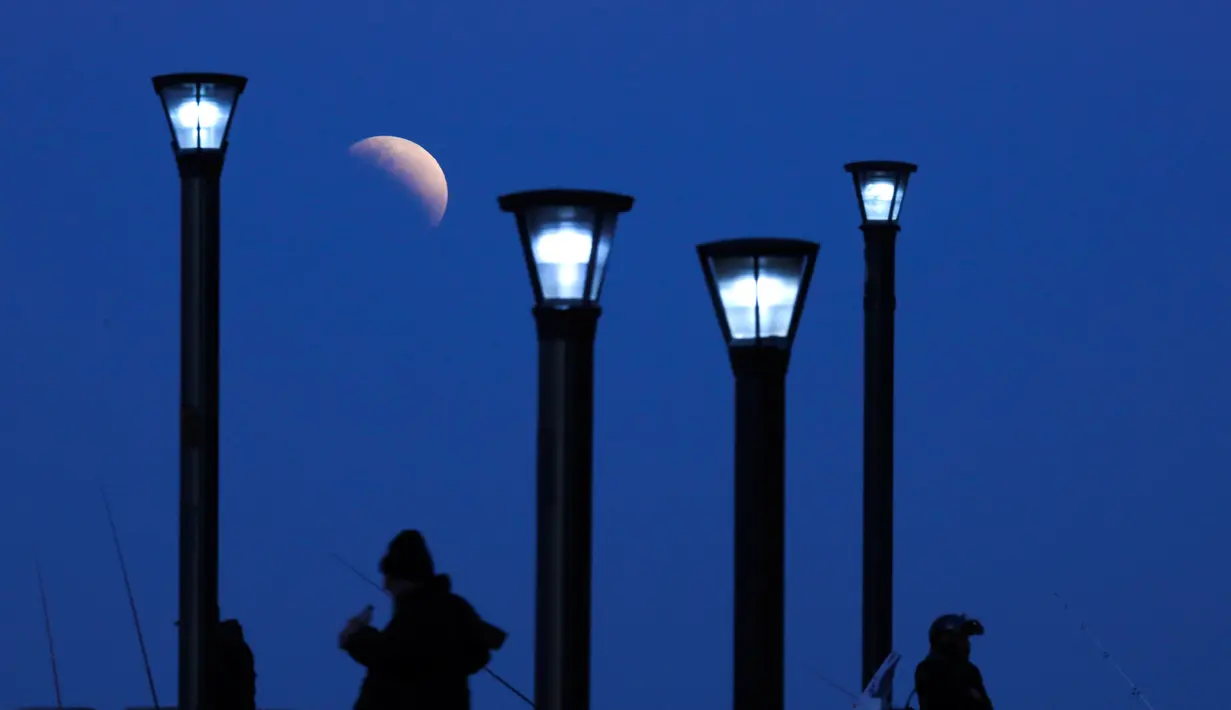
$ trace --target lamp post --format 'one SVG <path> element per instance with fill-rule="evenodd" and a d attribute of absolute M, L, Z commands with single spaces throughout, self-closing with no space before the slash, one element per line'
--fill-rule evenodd
<path fill-rule="evenodd" d="M 610 193 L 578 190 L 543 190 L 506 195 L 498 199 L 501 210 L 514 213 L 532 285 L 539 350 L 539 374 L 537 454 L 537 566 L 536 578 L 535 705 L 538 710 L 587 710 L 589 703 L 591 598 L 592 449 L 593 424 L 593 347 L 600 310 L 599 303 L 618 216 L 632 208 L 633 198 Z"/>
<path fill-rule="evenodd" d="M 212 700 L 212 642 L 218 619 L 218 452 L 219 384 L 220 178 L 227 147 L 227 137 L 240 93 L 246 88 L 246 78 L 222 74 L 176 74 L 153 77 L 154 88 L 160 98 L 172 135 L 172 144 L 181 180 L 181 299 L 180 496 L 178 710 L 215 710 Z"/>
<path fill-rule="evenodd" d="M 865 245 L 866 275 L 864 301 L 864 422 L 863 461 L 864 469 L 862 627 L 862 685 L 866 687 L 892 650 L 893 609 L 893 450 L 895 263 L 895 243 L 899 229 L 898 218 L 908 179 L 918 167 L 910 163 L 882 161 L 848 163 L 844 168 L 852 175 L 860 209 Z M 886 705 L 892 699 L 886 691 Z"/>
<path fill-rule="evenodd" d="M 785 382 L 792 343 L 799 323 L 820 245 L 796 239 L 750 238 L 707 243 L 696 247 L 727 347 L 735 379 L 735 487 L 734 710 L 781 710 L 784 702 L 784 586 Z"/>

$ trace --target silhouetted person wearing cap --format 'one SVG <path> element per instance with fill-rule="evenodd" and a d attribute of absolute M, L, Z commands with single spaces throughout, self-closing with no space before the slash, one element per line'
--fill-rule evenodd
<path fill-rule="evenodd" d="M 970 637 L 985 633 L 982 624 L 977 620 L 956 614 L 948 614 L 935 619 L 929 630 L 930 654 L 916 667 L 915 684 L 921 710 L 992 710 L 992 704 L 985 689 L 981 672 L 969 659 L 971 651 Z"/>
<path fill-rule="evenodd" d="M 468 678 L 488 664 L 492 652 L 502 646 L 506 633 L 483 621 L 467 601 L 452 592 L 448 575 L 437 575 L 425 541 L 419 531 L 409 530 L 397 534 L 380 563 L 385 588 L 394 601 L 393 616 L 383 631 L 370 626 L 372 606 L 350 620 L 339 637 L 339 646 L 368 671 L 353 710 L 470 710 Z"/>

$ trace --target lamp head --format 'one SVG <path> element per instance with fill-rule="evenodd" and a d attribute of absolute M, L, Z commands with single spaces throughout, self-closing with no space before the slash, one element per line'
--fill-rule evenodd
<path fill-rule="evenodd" d="M 177 156 L 195 153 L 224 153 L 227 146 L 227 137 L 239 96 L 245 88 L 247 79 L 239 76 L 213 73 L 162 74 L 153 78 L 153 85 L 160 98 L 173 138 L 172 146 Z"/>
<path fill-rule="evenodd" d="M 633 197 L 611 193 L 585 190 L 552 189 L 509 194 L 499 198 L 500 209 L 515 214 L 524 254 L 530 274 L 536 306 L 562 308 L 598 305 L 619 214 L 630 211 Z"/>
<path fill-rule="evenodd" d="M 910 163 L 891 161 L 864 161 L 846 164 L 845 169 L 852 175 L 864 225 L 875 224 L 897 224 L 909 176 L 917 170 L 917 166 Z"/>
<path fill-rule="evenodd" d="M 767 346 L 789 350 L 797 330 L 820 245 L 809 241 L 779 238 L 743 238 L 701 244 L 697 249 L 708 288 L 728 347 Z"/>

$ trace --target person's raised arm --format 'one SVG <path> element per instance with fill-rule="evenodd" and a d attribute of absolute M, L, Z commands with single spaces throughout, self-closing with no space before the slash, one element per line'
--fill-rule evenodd
<path fill-rule="evenodd" d="M 399 669 L 423 665 L 429 657 L 426 641 L 430 635 L 409 620 L 395 617 L 384 631 L 368 626 L 364 626 L 352 632 L 345 639 L 341 647 L 356 661 L 370 670 Z"/>

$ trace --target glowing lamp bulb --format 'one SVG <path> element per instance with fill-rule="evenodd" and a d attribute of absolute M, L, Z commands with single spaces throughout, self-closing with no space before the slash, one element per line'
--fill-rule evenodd
<path fill-rule="evenodd" d="M 790 299 L 789 290 L 781 279 L 765 276 L 758 278 L 746 276 L 736 281 L 730 286 L 729 297 L 731 304 L 743 307 L 761 306 L 762 308 L 776 306 Z"/>
<path fill-rule="evenodd" d="M 211 102 L 205 101 L 198 102 L 194 101 L 186 101 L 176 109 L 176 120 L 179 125 L 186 127 L 198 127 L 204 129 L 212 128 L 220 121 L 221 113 L 217 105 Z"/>
<path fill-rule="evenodd" d="M 591 251 L 595 246 L 592 226 L 566 221 L 543 230 L 534 237 L 533 250 L 545 294 L 550 299 L 574 299 L 583 297 L 587 272 L 591 259 Z M 609 242 L 601 240 L 597 243 L 595 271 L 596 284 L 601 275 L 610 247 Z"/>

